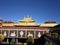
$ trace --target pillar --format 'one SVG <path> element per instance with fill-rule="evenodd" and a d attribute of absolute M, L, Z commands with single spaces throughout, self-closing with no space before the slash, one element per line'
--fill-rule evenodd
<path fill-rule="evenodd" d="M 34 38 L 36 38 L 36 31 L 34 29 Z"/>
<path fill-rule="evenodd" d="M 27 29 L 25 32 L 25 36 L 27 39 Z"/>
<path fill-rule="evenodd" d="M 18 43 L 18 39 L 16 39 L 16 43 Z"/>
<path fill-rule="evenodd" d="M 9 42 L 9 39 L 7 37 L 7 42 Z"/>

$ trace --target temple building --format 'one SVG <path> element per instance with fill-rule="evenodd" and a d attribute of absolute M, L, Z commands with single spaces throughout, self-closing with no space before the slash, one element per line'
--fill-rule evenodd
<path fill-rule="evenodd" d="M 19 38 L 24 39 L 22 38 L 27 38 L 27 36 L 33 36 L 35 38 L 33 39 L 38 39 L 39 38 L 45 33 L 49 33 L 49 29 L 50 31 L 49 27 L 53 27 L 59 24 L 55 23 L 57 22 L 51 21 L 46 21 L 46 22 L 42 24 L 38 24 L 31 18 L 33 17 L 24 17 L 24 19 L 20 20 L 16 23 L 12 21 L 2 21 L 4 20 L 0 19 L 0 33 L 4 35 L 4 36 L 7 40 L 8 42 L 10 38 L 15 38 L 18 43 L 18 40 Z"/>

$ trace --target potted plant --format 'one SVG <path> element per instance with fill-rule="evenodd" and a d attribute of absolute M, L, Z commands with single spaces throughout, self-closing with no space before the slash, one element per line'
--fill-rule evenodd
<path fill-rule="evenodd" d="M 13 37 L 10 43 L 12 45 L 16 45 L 16 42 L 14 38 Z"/>
<path fill-rule="evenodd" d="M 28 36 L 27 39 L 26 43 L 27 41 L 27 45 L 33 45 L 34 43 L 34 37 L 32 36 Z"/>
<path fill-rule="evenodd" d="M 4 38 L 3 34 L 0 34 L 0 45 L 1 45 L 1 44 L 4 39 Z"/>

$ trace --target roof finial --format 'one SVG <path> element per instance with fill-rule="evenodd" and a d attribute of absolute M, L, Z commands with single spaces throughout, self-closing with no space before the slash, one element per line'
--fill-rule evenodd
<path fill-rule="evenodd" d="M 29 15 L 27 15 L 27 18 L 29 18 Z"/>
<path fill-rule="evenodd" d="M 30 15 L 29 18 L 32 18 Z"/>
<path fill-rule="evenodd" d="M 31 16 L 27 15 L 28 16 L 24 16 L 24 18 L 33 18 Z"/>

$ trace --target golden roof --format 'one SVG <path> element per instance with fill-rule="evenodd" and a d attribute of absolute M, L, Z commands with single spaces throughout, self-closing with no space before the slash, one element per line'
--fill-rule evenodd
<path fill-rule="evenodd" d="M 59 24 L 55 23 L 55 22 L 50 23 L 52 22 L 46 22 L 42 24 L 38 24 L 31 18 L 33 17 L 23 17 L 25 18 L 21 20 L 16 23 L 12 22 L 13 21 L 8 21 L 2 22 L 2 26 L 16 26 L 14 25 L 19 26 L 36 26 L 49 27 L 53 27 Z"/>
<path fill-rule="evenodd" d="M 34 19 L 33 21 L 31 17 L 24 17 L 24 19 L 19 21 L 20 22 L 35 22 Z"/>
<path fill-rule="evenodd" d="M 45 24 L 40 24 L 40 26 L 47 27 L 53 27 L 59 24 L 53 23 L 43 23 Z"/>
<path fill-rule="evenodd" d="M 29 25 L 27 26 L 32 25 L 37 25 L 35 21 L 31 19 L 33 18 L 29 17 L 24 17 L 24 19 L 19 21 L 17 25 Z"/>

